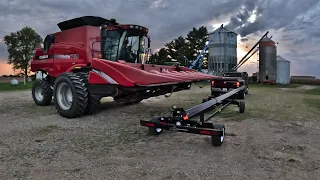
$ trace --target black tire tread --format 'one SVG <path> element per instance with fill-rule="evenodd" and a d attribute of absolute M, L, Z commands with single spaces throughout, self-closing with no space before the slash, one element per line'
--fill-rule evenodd
<path fill-rule="evenodd" d="M 157 132 L 155 127 L 149 127 L 148 130 L 149 130 L 149 134 L 154 135 L 160 135 L 161 134 L 163 130 L 159 132 Z M 160 121 L 160 117 L 153 117 L 151 120 L 151 122 L 156 123 Z"/>
<path fill-rule="evenodd" d="M 215 136 L 211 136 L 211 142 L 213 146 L 221 146 L 223 144 L 224 140 L 221 142 L 220 137 L 221 136 L 213 135 Z M 224 129 L 225 132 L 225 126 L 222 124 L 214 124 L 214 129 L 218 129 L 220 130 Z"/>
<path fill-rule="evenodd" d="M 244 113 L 245 111 L 245 102 L 244 101 L 240 101 L 239 104 L 239 111 L 240 113 Z"/>
<path fill-rule="evenodd" d="M 239 99 L 245 99 L 245 90 L 243 90 L 239 91 L 239 92 L 238 96 L 239 94 Z"/>
<path fill-rule="evenodd" d="M 101 98 L 90 94 L 90 91 L 89 93 L 88 100 L 88 104 L 86 109 L 84 113 L 87 114 L 91 114 L 95 113 L 98 109 L 99 105 L 101 104 L 100 100 Z M 77 74 L 82 80 L 86 85 L 87 89 L 88 87 L 88 82 L 89 74 L 86 72 L 77 72 Z"/>
<path fill-rule="evenodd" d="M 38 81 L 37 81 L 33 84 L 32 91 L 32 96 L 34 100 L 35 103 L 40 106 L 45 106 L 49 105 L 52 101 L 52 98 L 53 92 L 50 85 L 46 80 L 42 79 Z M 37 86 L 41 86 L 43 89 L 43 94 L 44 92 L 43 96 L 44 94 L 43 101 L 41 102 L 37 101 L 35 97 L 34 91 Z"/>
<path fill-rule="evenodd" d="M 59 108 L 59 106 L 57 101 L 56 99 L 55 101 L 56 108 L 59 114 L 64 117 L 69 118 L 75 118 L 80 116 L 84 114 L 85 111 L 88 104 L 88 90 L 85 84 L 81 79 L 80 77 L 73 73 L 68 72 L 60 75 L 56 80 L 56 82 L 57 82 L 62 78 L 66 78 L 70 80 L 75 90 L 76 98 L 76 103 L 74 107 L 68 111 L 65 111 Z M 58 86 L 58 85 L 59 84 L 55 83 L 54 90 L 55 91 Z M 55 100 L 56 98 L 56 96 L 55 94 Z"/>

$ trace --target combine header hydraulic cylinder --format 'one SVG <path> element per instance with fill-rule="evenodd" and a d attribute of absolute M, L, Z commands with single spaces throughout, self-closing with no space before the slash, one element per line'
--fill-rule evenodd
<path fill-rule="evenodd" d="M 163 129 L 173 131 L 206 135 L 211 135 L 212 145 L 216 146 L 220 146 L 224 142 L 225 132 L 225 125 L 221 124 L 206 123 L 211 119 L 229 105 L 232 104 L 238 105 L 240 113 L 244 113 L 245 107 L 245 101 L 241 100 L 237 100 L 233 98 L 235 94 L 244 89 L 246 86 L 242 86 L 217 97 L 211 97 L 204 99 L 202 103 L 186 110 L 182 108 L 177 108 L 173 106 L 172 116 L 164 117 L 153 117 L 151 121 L 140 120 L 140 125 L 149 127 L 149 132 L 154 135 L 159 135 Z M 205 113 L 209 110 L 215 110 L 209 117 L 205 119 Z M 191 120 L 190 118 L 197 116 L 195 115 L 200 115 L 200 121 Z"/>

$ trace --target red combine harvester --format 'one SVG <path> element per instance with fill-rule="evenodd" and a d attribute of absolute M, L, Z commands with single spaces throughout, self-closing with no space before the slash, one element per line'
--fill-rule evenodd
<path fill-rule="evenodd" d="M 188 89 L 193 82 L 206 81 L 214 87 L 231 89 L 217 94 L 211 89 L 212 95 L 202 101 L 199 105 L 186 109 L 173 107 L 172 116 L 166 117 L 155 117 L 150 121 L 139 120 L 142 126 L 147 126 L 152 134 L 158 135 L 164 130 L 207 135 L 211 136 L 213 146 L 219 146 L 224 142 L 225 130 L 224 125 L 207 122 L 223 109 L 232 104 L 238 105 L 240 113 L 244 113 L 245 107 L 244 101 L 235 99 L 247 89 L 244 81 L 237 78 L 208 75 L 185 67 L 145 64 L 145 53 L 150 51 L 150 39 L 147 28 L 138 25 L 128 24 L 122 24 L 99 17 L 89 16 L 84 16 L 59 23 L 58 25 L 61 31 L 46 36 L 43 48 L 37 48 L 34 57 L 31 62 L 31 70 L 42 75 L 41 79 L 34 83 L 32 90 L 32 96 L 36 104 L 41 106 L 50 105 L 53 96 L 56 109 L 61 116 L 68 118 L 75 118 L 84 114 L 93 113 L 97 108 L 102 97 L 113 97 L 115 101 L 125 104 L 134 104 L 148 98 Z M 205 119 L 204 112 L 218 109 Z M 190 119 L 200 114 L 200 122 Z"/>
<path fill-rule="evenodd" d="M 59 114 L 68 118 L 78 117 L 85 113 L 92 113 L 102 97 L 113 96 L 115 101 L 127 104 L 137 103 L 149 97 L 157 96 L 190 88 L 192 82 L 207 80 L 213 80 L 215 76 L 205 74 L 185 67 L 173 66 L 165 66 L 149 64 L 143 64 L 145 51 L 144 46 L 150 47 L 150 39 L 147 28 L 138 25 L 128 24 L 120 24 L 116 22 L 99 17 L 89 16 L 85 16 L 58 23 L 61 32 L 47 35 L 44 41 L 44 47 L 36 49 L 35 55 L 31 62 L 31 70 L 34 72 L 40 72 L 46 77 L 35 83 L 32 90 L 32 95 L 35 103 L 42 106 L 50 104 L 53 96 L 55 100 L 55 105 Z"/>

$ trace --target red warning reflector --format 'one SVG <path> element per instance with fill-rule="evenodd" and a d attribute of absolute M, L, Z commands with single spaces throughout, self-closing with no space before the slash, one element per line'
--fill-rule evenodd
<path fill-rule="evenodd" d="M 188 120 L 188 116 L 186 114 L 183 118 L 184 120 Z"/>
<path fill-rule="evenodd" d="M 149 127 L 154 127 L 154 124 L 149 123 L 145 124 Z"/>
<path fill-rule="evenodd" d="M 159 122 L 159 124 L 165 125 L 167 123 L 165 122 Z"/>
<path fill-rule="evenodd" d="M 202 130 L 201 129 L 200 134 L 211 135 L 211 131 L 208 131 Z"/>
<path fill-rule="evenodd" d="M 218 135 L 218 132 L 214 131 L 213 130 L 212 135 Z"/>

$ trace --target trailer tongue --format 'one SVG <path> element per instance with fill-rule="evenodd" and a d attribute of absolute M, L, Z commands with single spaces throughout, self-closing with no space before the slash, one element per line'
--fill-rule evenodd
<path fill-rule="evenodd" d="M 149 132 L 154 135 L 158 135 L 164 130 L 176 131 L 181 132 L 198 134 L 211 136 L 211 142 L 213 146 L 220 146 L 224 142 L 225 134 L 225 126 L 222 124 L 218 124 L 208 123 L 207 121 L 211 120 L 214 116 L 220 112 L 225 108 L 231 104 L 238 105 L 240 113 L 244 113 L 245 109 L 245 102 L 241 100 L 237 100 L 232 97 L 239 92 L 242 91 L 247 87 L 244 85 L 217 97 L 211 97 L 204 99 L 202 103 L 198 105 L 185 110 L 182 108 L 173 107 L 172 116 L 162 117 L 153 117 L 150 121 L 140 120 L 140 125 L 145 126 L 149 128 Z M 209 110 L 215 110 L 210 116 L 205 119 L 205 112 Z M 196 116 L 200 114 L 200 121 L 196 121 L 191 119 L 191 118 Z"/>

